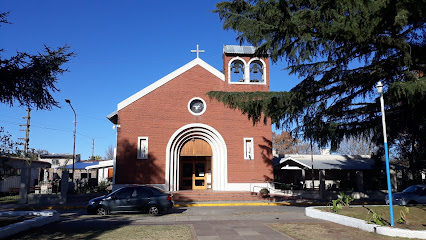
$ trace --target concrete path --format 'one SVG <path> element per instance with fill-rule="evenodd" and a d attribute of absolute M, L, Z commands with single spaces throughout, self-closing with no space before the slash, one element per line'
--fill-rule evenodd
<path fill-rule="evenodd" d="M 54 229 L 57 231 L 83 228 L 102 228 L 102 226 L 110 226 L 114 228 L 127 225 L 189 225 L 193 227 L 194 231 L 195 239 L 201 240 L 220 239 L 230 239 L 234 240 L 245 239 L 292 239 L 292 238 L 269 227 L 268 224 L 290 222 L 319 222 L 322 220 L 316 220 L 305 216 L 303 207 L 275 206 L 236 206 L 232 207 L 201 207 L 177 208 L 171 213 L 166 215 L 155 217 L 149 216 L 145 214 L 116 214 L 105 217 L 86 215 L 84 210 L 80 209 L 75 209 L 59 210 L 63 221 L 43 227 Z"/>

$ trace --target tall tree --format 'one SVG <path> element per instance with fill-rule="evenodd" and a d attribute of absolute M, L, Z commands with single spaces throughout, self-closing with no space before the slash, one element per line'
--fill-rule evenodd
<path fill-rule="evenodd" d="M 426 70 L 426 41 L 425 37 L 426 23 L 426 0 L 413 1 L 407 0 L 344 0 L 340 1 L 324 0 L 319 1 L 293 0 L 233 0 L 235 1 L 217 3 L 215 11 L 224 22 L 223 27 L 237 32 L 240 43 L 247 42 L 258 47 L 257 54 L 269 53 L 273 62 L 283 59 L 287 62 L 291 74 L 297 74 L 302 81 L 289 92 L 250 93 L 210 92 L 209 96 L 227 104 L 231 107 L 240 109 L 256 122 L 268 117 L 279 127 L 292 128 L 294 135 L 303 134 L 304 140 L 312 140 L 323 146 L 329 143 L 334 150 L 338 148 L 340 141 L 346 136 L 365 134 L 372 131 L 379 141 L 381 133 L 380 108 L 375 86 L 378 81 L 384 82 L 387 120 L 390 144 L 403 135 L 405 140 L 409 140 L 410 149 L 407 155 L 411 162 L 410 168 L 414 172 L 424 167 L 426 156 L 424 135 L 426 94 L 426 78 L 422 75 Z"/>
<path fill-rule="evenodd" d="M 276 150 L 277 154 L 309 154 L 311 153 L 310 144 L 308 143 L 302 142 L 301 140 L 294 138 L 291 134 L 291 132 L 285 131 L 280 132 L 282 133 L 277 133 L 273 132 L 272 138 L 273 142 L 273 149 Z M 315 145 L 313 149 L 313 154 L 319 154 L 320 152 L 319 148 Z"/>
<path fill-rule="evenodd" d="M 349 136 L 347 137 L 345 136 L 340 144 L 338 149 L 336 151 L 337 153 L 345 155 L 370 155 L 375 152 L 376 152 L 376 146 L 374 142 L 371 140 L 373 140 L 372 136 L 365 136 L 359 135 L 361 136 Z"/>
<path fill-rule="evenodd" d="M 105 152 L 104 160 L 110 160 L 114 159 L 114 149 L 113 145 L 109 145 Z"/>
<path fill-rule="evenodd" d="M 9 58 L 5 58 L 1 56 L 2 48 L 0 52 L 0 102 L 12 106 L 17 102 L 19 105 L 39 109 L 50 109 L 58 106 L 58 102 L 53 98 L 52 93 L 60 90 L 55 86 L 58 74 L 62 74 L 68 70 L 61 67 L 75 54 L 69 51 L 69 47 L 65 46 L 53 49 L 44 45 L 44 53 L 31 54 L 24 52 L 18 52 L 13 56 Z M 8 23 L 7 18 L 8 13 L 0 13 L 0 23 Z"/>

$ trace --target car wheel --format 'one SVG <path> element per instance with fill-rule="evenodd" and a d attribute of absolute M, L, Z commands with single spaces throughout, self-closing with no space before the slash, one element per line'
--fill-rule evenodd
<path fill-rule="evenodd" d="M 407 203 L 410 205 L 414 205 L 419 204 L 415 201 L 412 200 Z"/>
<path fill-rule="evenodd" d="M 148 214 L 152 215 L 153 216 L 158 216 L 160 214 L 160 210 L 159 209 L 156 205 L 153 205 L 149 207 L 148 210 Z"/>
<path fill-rule="evenodd" d="M 97 207 L 96 214 L 101 216 L 108 215 L 108 209 L 102 206 L 98 208 Z"/>

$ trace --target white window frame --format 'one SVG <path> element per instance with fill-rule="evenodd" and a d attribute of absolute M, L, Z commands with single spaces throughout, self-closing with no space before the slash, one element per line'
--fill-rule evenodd
<path fill-rule="evenodd" d="M 195 116 L 199 116 L 205 113 L 206 109 L 207 109 L 207 105 L 205 101 L 203 101 L 205 100 L 199 97 L 194 97 L 190 99 L 187 105 L 188 110 L 191 114 Z M 200 100 L 203 104 L 204 108 L 203 109 L 200 113 L 195 113 L 191 110 L 190 105 L 192 101 L 194 101 L 195 100 Z"/>
<path fill-rule="evenodd" d="M 138 137 L 138 144 L 137 155 L 137 159 L 148 159 L 148 152 L 149 154 L 148 148 L 149 150 L 148 145 L 149 147 L 148 137 Z M 141 146 L 142 148 L 141 143 L 142 141 L 146 141 L 146 143 L 145 156 L 142 156 L 142 151 Z"/>
<path fill-rule="evenodd" d="M 247 160 L 254 160 L 254 142 L 253 138 L 244 138 L 244 159 Z M 247 142 L 251 143 L 249 148 Z"/>
<path fill-rule="evenodd" d="M 266 85 L 266 72 L 267 74 L 266 64 L 262 59 L 255 57 L 257 58 L 252 58 L 248 63 L 248 72 L 247 76 L 248 80 L 247 80 L 250 84 L 265 85 Z M 259 61 L 261 63 L 262 67 L 263 74 L 262 75 L 262 81 L 260 82 L 250 82 L 251 78 L 250 73 L 250 66 L 253 61 Z"/>

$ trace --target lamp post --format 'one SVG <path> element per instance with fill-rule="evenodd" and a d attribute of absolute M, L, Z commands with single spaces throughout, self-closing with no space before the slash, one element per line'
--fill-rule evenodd
<path fill-rule="evenodd" d="M 72 181 L 74 184 L 75 173 L 74 175 L 75 171 L 74 167 L 75 161 L 75 152 L 76 136 L 76 123 L 77 125 L 76 117 L 76 113 L 72 105 L 71 106 L 71 101 L 69 99 L 65 99 L 66 103 L 68 103 L 72 109 L 74 113 L 75 118 L 74 125 L 74 136 L 73 153 L 73 160 L 72 164 L 73 162 L 72 171 L 73 175 L 72 177 Z"/>
<path fill-rule="evenodd" d="M 387 179 L 388 190 L 389 208 L 390 216 L 391 226 L 394 226 L 393 212 L 392 193 L 391 183 L 390 176 L 389 157 L 388 152 L 387 137 L 386 130 L 385 113 L 384 109 L 383 88 L 383 84 L 379 81 L 376 86 L 377 90 L 377 91 L 380 95 L 381 108 L 382 118 L 383 133 L 386 163 L 386 167 Z"/>

